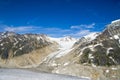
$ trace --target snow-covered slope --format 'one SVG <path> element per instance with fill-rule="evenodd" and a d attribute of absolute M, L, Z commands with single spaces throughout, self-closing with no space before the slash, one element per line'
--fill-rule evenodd
<path fill-rule="evenodd" d="M 120 19 L 119 19 L 112 21 L 111 24 L 118 22 L 120 22 Z"/>
<path fill-rule="evenodd" d="M 84 38 L 90 41 L 94 40 L 100 33 L 96 32 L 92 32 L 94 33 L 89 34 L 83 37 L 86 37 Z"/>
<path fill-rule="evenodd" d="M 78 39 L 73 38 L 69 36 L 65 37 L 57 38 L 54 38 L 50 37 L 50 40 L 57 42 L 60 46 L 61 49 L 70 49 L 76 41 Z"/>
<path fill-rule="evenodd" d="M 49 37 L 50 41 L 52 41 L 58 43 L 58 47 L 59 46 L 57 51 L 54 52 L 49 55 L 45 58 L 41 64 L 47 63 L 45 64 L 49 65 L 47 64 L 52 65 L 54 66 L 57 65 L 55 62 L 56 59 L 66 55 L 67 54 L 72 50 L 75 48 L 72 47 L 73 45 L 77 40 L 77 39 L 67 36 L 68 37 L 56 38 Z"/>
<path fill-rule="evenodd" d="M 18 69 L 0 69 L 0 80 L 89 80 L 91 79 L 84 78 L 80 78 L 71 76 L 59 75 L 55 74 L 43 73 L 41 71 L 41 73 L 24 70 Z"/>
<path fill-rule="evenodd" d="M 60 48 L 59 53 L 57 50 L 56 54 L 56 58 L 63 56 L 71 51 L 72 49 L 73 44 L 75 43 L 77 39 L 67 36 L 68 37 L 56 38 L 50 38 L 50 40 L 56 41 L 59 45 L 59 50 Z"/>

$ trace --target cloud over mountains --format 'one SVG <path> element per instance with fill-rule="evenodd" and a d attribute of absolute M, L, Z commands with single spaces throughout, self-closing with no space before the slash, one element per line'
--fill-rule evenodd
<path fill-rule="evenodd" d="M 51 27 L 37 26 L 29 25 L 31 26 L 15 26 L 1 25 L 0 26 L 2 29 L 2 31 L 8 31 L 20 33 L 39 33 L 37 34 L 41 33 L 46 34 L 50 36 L 56 37 L 69 36 L 77 37 L 81 37 L 94 32 L 94 31 L 91 30 L 94 28 L 95 28 L 95 23 L 90 23 L 92 24 L 86 24 L 76 25 L 70 26 L 70 27 L 66 29 L 55 27 Z"/>

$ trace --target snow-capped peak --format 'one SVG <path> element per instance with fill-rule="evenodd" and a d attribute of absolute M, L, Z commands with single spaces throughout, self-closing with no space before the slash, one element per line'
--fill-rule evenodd
<path fill-rule="evenodd" d="M 94 32 L 88 35 L 84 36 L 85 38 L 86 39 L 90 41 L 94 40 L 99 34 L 100 33 Z"/>
<path fill-rule="evenodd" d="M 68 37 L 63 37 L 57 38 L 49 37 L 50 42 L 51 41 L 54 41 L 58 43 L 59 45 L 59 51 L 58 51 L 54 53 L 53 54 L 51 57 L 51 54 L 49 57 L 52 58 L 52 57 L 53 56 L 56 56 L 54 57 L 58 58 L 69 53 L 73 48 L 72 49 L 73 44 L 77 41 L 77 39 L 67 36 Z"/>
<path fill-rule="evenodd" d="M 16 33 L 7 31 L 0 34 L 3 36 L 4 35 L 9 36 L 16 35 Z"/>
<path fill-rule="evenodd" d="M 77 40 L 77 39 L 70 36 L 65 36 L 67 37 L 63 37 L 57 38 L 49 37 L 49 39 L 53 41 L 60 42 L 60 41 L 63 42 L 73 42 Z"/>
<path fill-rule="evenodd" d="M 60 46 L 60 48 L 66 49 L 70 49 L 77 40 L 77 39 L 67 36 L 67 37 L 54 38 L 50 37 L 48 38 L 52 41 L 53 41 L 57 42 Z"/>
<path fill-rule="evenodd" d="M 68 36 L 61 38 L 60 41 L 75 41 L 76 39 L 70 36 Z"/>
<path fill-rule="evenodd" d="M 111 22 L 112 23 L 120 22 L 120 19 L 118 19 Z"/>

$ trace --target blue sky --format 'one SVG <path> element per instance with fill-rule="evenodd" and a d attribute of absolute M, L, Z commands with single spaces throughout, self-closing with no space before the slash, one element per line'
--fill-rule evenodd
<path fill-rule="evenodd" d="M 19 33 L 38 33 L 47 34 L 54 37 L 68 36 L 79 37 L 89 34 L 93 32 L 99 32 L 103 30 L 107 24 L 111 23 L 111 21 L 115 20 L 120 18 L 120 0 L 0 0 L 0 30 L 1 32 L 6 31 L 13 31 Z"/>

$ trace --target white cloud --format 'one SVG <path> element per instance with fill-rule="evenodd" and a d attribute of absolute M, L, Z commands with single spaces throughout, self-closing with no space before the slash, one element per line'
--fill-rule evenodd
<path fill-rule="evenodd" d="M 81 24 L 83 25 L 73 26 L 69 27 L 71 28 L 65 29 L 64 29 L 56 27 L 50 27 L 36 26 L 14 26 L 0 25 L 1 30 L 0 31 L 10 31 L 20 33 L 40 33 L 50 35 L 56 37 L 68 36 L 79 37 L 85 36 L 91 33 L 93 33 L 92 29 L 94 28 L 95 24 L 96 23 L 93 23 L 89 25 L 83 24 L 85 25 Z"/>
<path fill-rule="evenodd" d="M 76 31 L 76 32 L 69 34 L 72 36 L 77 37 L 81 37 L 85 36 L 94 32 L 94 31 L 91 30 L 94 29 L 95 23 L 91 23 L 93 24 L 84 24 L 72 26 L 70 28 L 75 31 Z"/>
<path fill-rule="evenodd" d="M 86 28 L 94 28 L 95 24 L 96 23 L 93 23 L 89 25 L 86 25 Z"/>
<path fill-rule="evenodd" d="M 28 31 L 32 29 L 33 29 L 33 27 L 21 26 L 19 27 L 6 27 L 5 26 L 4 31 L 8 31 L 17 32 Z"/>
<path fill-rule="evenodd" d="M 72 30 L 68 29 L 65 29 L 57 28 L 51 27 L 53 28 L 41 28 L 46 31 L 59 32 L 68 32 Z"/>
<path fill-rule="evenodd" d="M 81 26 L 79 25 L 75 25 L 77 26 L 71 26 L 71 29 L 80 29 Z"/>
<path fill-rule="evenodd" d="M 91 33 L 90 30 L 82 30 L 78 32 L 74 35 L 80 36 L 84 36 Z"/>
<path fill-rule="evenodd" d="M 11 31 L 11 32 L 17 32 L 17 33 L 38 33 L 38 34 L 41 34 L 42 33 L 42 34 L 52 35 L 53 36 L 54 33 L 54 36 L 56 36 L 56 37 L 58 36 L 59 37 L 59 36 L 62 36 L 63 34 L 70 33 L 70 32 L 73 32 L 69 29 L 56 28 L 56 27 L 42 27 L 42 26 L 7 26 L 7 25 L 4 25 L 4 27 L 2 28 L 2 31 Z M 2 25 L 3 26 L 3 25 Z"/>
<path fill-rule="evenodd" d="M 88 35 L 95 32 L 88 30 L 81 30 L 74 33 L 68 34 L 67 35 L 80 38 L 81 37 Z"/>
<path fill-rule="evenodd" d="M 88 25 L 84 24 L 72 26 L 71 25 L 71 29 L 75 29 L 88 28 L 94 28 L 95 24 L 96 23 L 93 23 Z"/>

